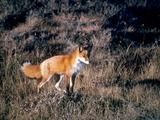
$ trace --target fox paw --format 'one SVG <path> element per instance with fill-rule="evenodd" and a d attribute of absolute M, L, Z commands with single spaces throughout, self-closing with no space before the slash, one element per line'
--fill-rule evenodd
<path fill-rule="evenodd" d="M 55 87 L 58 91 L 62 91 L 60 87 L 58 87 L 60 86 L 56 84 Z"/>

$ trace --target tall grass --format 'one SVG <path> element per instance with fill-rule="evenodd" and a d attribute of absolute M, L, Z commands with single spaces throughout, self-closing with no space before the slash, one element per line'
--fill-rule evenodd
<path fill-rule="evenodd" d="M 66 96 L 62 93 L 55 90 L 54 87 L 55 82 L 52 80 L 43 87 L 41 93 L 37 94 L 35 90 L 38 83 L 39 82 L 35 80 L 31 80 L 27 78 L 21 73 L 20 69 L 20 65 L 21 65 L 25 56 L 16 53 L 12 51 L 8 52 L 6 56 L 3 56 L 3 74 L 2 78 L 0 92 L 1 90 L 0 101 L 0 108 L 1 119 L 68 119 L 129 119 L 156 119 L 160 118 L 159 109 L 160 105 L 159 98 L 160 98 L 159 89 L 160 84 L 159 77 L 159 59 L 158 54 L 160 49 L 159 46 L 154 46 L 149 49 L 143 48 L 135 49 L 133 53 L 133 49 L 129 49 L 126 53 L 122 53 L 118 56 L 106 54 L 106 60 L 99 61 L 99 59 L 95 57 L 91 59 L 91 65 L 85 67 L 85 68 L 79 75 L 76 81 L 75 92 L 71 97 Z M 98 47 L 94 47 L 92 55 L 97 53 L 97 56 L 101 57 L 105 57 L 103 53 L 97 52 Z M 139 72 L 135 71 L 136 67 L 140 67 Z M 31 60 L 39 56 L 30 56 Z M 136 66 L 138 62 L 142 62 L 140 66 Z M 143 57 L 146 56 L 147 58 Z"/>
<path fill-rule="evenodd" d="M 110 1 L 106 2 L 100 1 L 90 1 L 87 3 L 74 3 L 71 5 L 65 6 L 63 9 L 57 8 L 58 2 L 52 1 L 49 2 L 44 0 L 44 1 L 35 2 L 29 9 L 25 9 L 33 2 L 27 1 L 18 3 L 9 10 L 9 6 L 12 6 L 12 2 L 8 5 L 4 0 L 2 4 L 7 4 L 7 6 L 0 16 L 1 25 L 0 42 L 0 119 L 8 120 L 9 119 L 83 119 L 91 119 L 95 120 L 104 119 L 129 119 L 133 120 L 142 119 L 160 119 L 160 79 L 160 56 L 159 35 L 158 37 L 159 27 L 153 28 L 152 26 L 146 27 L 139 21 L 139 17 L 133 15 L 132 9 L 128 9 L 136 6 L 139 7 L 147 7 L 148 1 L 144 0 L 139 1 L 133 0 L 126 0 L 121 3 L 118 1 Z M 44 60 L 52 56 L 67 54 L 74 50 L 78 43 L 89 40 L 94 44 L 90 60 L 90 64 L 85 67 L 79 74 L 76 79 L 74 94 L 67 96 L 61 92 L 56 91 L 54 87 L 55 83 L 58 78 L 55 76 L 47 83 L 42 88 L 40 94 L 36 93 L 37 84 L 41 81 L 28 78 L 21 72 L 20 68 L 23 62 L 30 62 L 33 64 L 39 64 Z M 10 11 L 13 11 L 14 16 L 21 9 L 19 6 L 28 11 L 25 17 L 25 21 L 17 22 L 9 27 L 5 27 Z M 146 37 L 149 33 L 154 34 L 147 38 Z M 61 86 L 64 90 L 64 81 Z M 117 23 L 114 18 L 119 18 Z M 127 10 L 132 10 L 126 14 L 125 14 Z M 99 10 L 98 5 L 102 6 Z M 136 20 L 137 24 L 132 21 Z M 89 8 L 85 7 L 89 4 Z M 137 19 L 132 18 L 137 17 Z M 142 22 L 147 22 L 142 20 Z"/>

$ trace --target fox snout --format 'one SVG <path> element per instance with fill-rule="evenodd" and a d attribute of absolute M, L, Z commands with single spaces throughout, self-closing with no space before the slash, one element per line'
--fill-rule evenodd
<path fill-rule="evenodd" d="M 89 59 L 86 59 L 82 57 L 79 57 L 78 60 L 83 63 L 88 64 L 89 64 Z"/>

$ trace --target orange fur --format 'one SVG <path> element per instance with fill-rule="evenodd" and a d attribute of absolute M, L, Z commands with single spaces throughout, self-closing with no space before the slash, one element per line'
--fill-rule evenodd
<path fill-rule="evenodd" d="M 38 85 L 37 90 L 38 94 L 40 89 L 47 81 L 49 81 L 51 77 L 53 74 L 57 74 L 64 75 L 65 77 L 66 88 L 66 92 L 69 93 L 70 91 L 73 92 L 74 83 L 76 76 L 81 69 L 82 69 L 85 64 L 89 64 L 89 55 L 90 49 L 86 48 L 84 50 L 81 46 L 80 48 L 76 48 L 76 50 L 70 55 L 63 55 L 55 56 L 45 60 L 39 65 L 32 65 L 27 63 L 23 64 L 22 69 L 25 75 L 31 78 L 38 78 L 42 77 L 42 79 L 40 83 Z M 62 77 L 58 83 L 57 83 L 55 87 L 59 90 L 62 90 L 59 88 L 59 84 L 63 77 Z"/>
<path fill-rule="evenodd" d="M 24 64 L 21 68 L 24 73 L 27 77 L 34 78 L 38 79 L 42 77 L 40 70 L 40 66 L 38 65 L 33 65 L 24 63 Z"/>

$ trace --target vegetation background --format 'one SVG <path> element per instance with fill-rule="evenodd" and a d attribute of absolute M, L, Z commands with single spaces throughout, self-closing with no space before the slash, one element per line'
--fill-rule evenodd
<path fill-rule="evenodd" d="M 19 120 L 36 119 L 47 119 L 51 120 L 56 119 L 65 119 L 69 120 L 80 119 L 93 120 L 108 119 L 110 120 L 115 119 L 122 120 L 126 119 L 131 120 L 156 120 L 160 119 L 160 31 L 160 0 L 15 0 L 1 0 L 0 3 L 0 119 L 5 120 L 15 119 Z M 58 92 L 54 88 L 55 81 L 58 76 L 56 76 L 43 87 L 40 94 L 35 93 L 36 87 L 39 81 L 30 79 L 25 77 L 19 69 L 23 62 L 29 61 L 33 64 L 38 64 L 49 57 L 61 54 L 67 54 L 74 50 L 78 43 L 86 41 L 87 40 L 91 41 L 94 45 L 90 60 L 90 65 L 86 66 L 84 70 L 79 74 L 76 81 L 75 92 L 72 96 L 66 96 L 62 93 Z M 62 83 L 62 89 L 64 84 Z"/>

